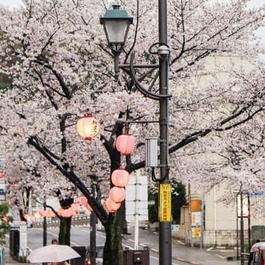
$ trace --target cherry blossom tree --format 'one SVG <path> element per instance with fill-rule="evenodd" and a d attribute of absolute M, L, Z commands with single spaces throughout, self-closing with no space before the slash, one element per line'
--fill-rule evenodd
<path fill-rule="evenodd" d="M 148 136 L 158 136 L 158 125 L 148 121 L 157 121 L 158 103 L 143 97 L 135 88 L 127 71 L 120 73 L 118 83 L 114 77 L 112 55 L 106 46 L 103 30 L 99 24 L 99 19 L 107 6 L 105 2 L 78 0 L 57 0 L 43 1 L 25 0 L 23 10 L 2 11 L 1 32 L 1 72 L 13 78 L 12 89 L 1 89 L 1 136 L 5 144 L 7 174 L 22 185 L 33 187 L 35 196 L 44 198 L 58 191 L 60 200 L 76 197 L 80 192 L 84 195 L 105 228 L 106 238 L 104 253 L 104 264 L 122 264 L 120 212 L 108 213 L 103 206 L 103 202 L 94 197 L 90 189 L 95 180 L 99 183 L 103 201 L 107 197 L 111 186 L 110 173 L 121 165 L 129 172 L 144 168 L 144 139 Z M 184 185 L 192 181 L 206 191 L 225 179 L 230 187 L 243 183 L 245 188 L 251 190 L 264 189 L 263 176 L 264 169 L 264 140 L 264 67 L 254 60 L 263 50 L 255 35 L 255 31 L 264 23 L 264 7 L 259 9 L 247 9 L 247 0 L 235 0 L 226 4 L 203 0 L 181 0 L 177 2 L 168 0 L 168 43 L 171 49 L 170 70 L 170 83 L 172 94 L 170 105 L 170 177 Z M 157 7 L 149 1 L 121 1 L 121 6 L 129 10 L 135 20 L 130 32 L 127 45 L 120 58 L 122 62 L 127 63 L 133 50 L 137 51 L 135 62 L 140 63 L 154 63 L 157 59 L 155 55 L 147 53 L 149 47 L 157 41 Z M 76 133 L 76 121 L 88 111 L 93 114 L 101 124 L 100 135 L 87 143 Z M 124 157 L 115 149 L 115 140 L 124 130 L 124 124 L 129 124 L 129 129 L 137 138 L 137 150 L 130 156 Z M 136 72 L 146 85 L 156 78 L 156 73 Z"/>

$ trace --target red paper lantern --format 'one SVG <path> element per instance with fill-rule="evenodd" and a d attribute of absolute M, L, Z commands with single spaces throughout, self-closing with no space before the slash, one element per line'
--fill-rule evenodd
<path fill-rule="evenodd" d="M 120 201 L 119 203 L 117 203 L 113 201 L 109 198 L 107 198 L 105 202 L 105 207 L 108 212 L 113 213 L 119 209 L 121 205 Z"/>
<path fill-rule="evenodd" d="M 86 140 L 90 140 L 98 134 L 100 126 L 98 121 L 90 115 L 85 115 L 84 117 L 77 121 L 77 130 L 81 137 L 85 139 Z"/>
<path fill-rule="evenodd" d="M 114 185 L 118 187 L 124 187 L 128 184 L 129 180 L 129 174 L 124 168 L 120 168 L 118 169 L 117 169 L 113 171 L 111 176 L 111 180 L 113 184 Z"/>
<path fill-rule="evenodd" d="M 118 137 L 116 141 L 116 149 L 121 153 L 124 155 L 129 155 L 134 151 L 136 144 L 136 139 L 130 134 L 125 134 L 118 136 Z"/>
<path fill-rule="evenodd" d="M 117 203 L 122 202 L 125 198 L 125 192 L 124 188 L 114 187 L 110 189 L 110 191 L 109 196 L 111 200 Z"/>

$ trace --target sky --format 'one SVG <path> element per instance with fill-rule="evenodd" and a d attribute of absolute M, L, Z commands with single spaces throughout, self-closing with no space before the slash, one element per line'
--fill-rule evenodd
<path fill-rule="evenodd" d="M 22 2 L 21 0 L 0 0 L 0 5 L 5 7 L 12 8 L 10 9 L 18 7 Z"/>

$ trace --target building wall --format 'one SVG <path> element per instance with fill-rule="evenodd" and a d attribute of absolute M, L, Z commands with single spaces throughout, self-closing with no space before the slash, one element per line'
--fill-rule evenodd
<path fill-rule="evenodd" d="M 220 200 L 226 190 L 226 185 L 224 183 L 214 187 L 209 193 L 204 194 L 197 190 L 195 192 L 191 186 L 190 189 L 190 198 L 197 198 L 200 196 L 203 202 L 204 206 L 205 221 L 203 231 L 203 247 L 224 246 L 236 247 L 240 245 L 240 218 L 237 214 L 240 210 L 236 202 L 237 192 L 235 191 L 235 197 L 230 205 L 226 205 Z M 264 217 L 265 213 L 265 194 L 259 194 L 257 195 L 250 195 L 250 207 L 251 215 L 249 219 L 245 215 L 243 219 L 244 227 L 243 226 L 244 234 L 244 239 L 246 246 L 250 242 L 252 242 L 252 238 L 249 239 L 249 232 L 251 235 L 251 227 L 257 225 L 265 226 L 265 221 Z M 179 227 L 179 231 L 173 231 L 172 234 L 174 238 L 181 240 L 186 244 L 200 245 L 201 241 L 200 238 L 193 238 L 191 231 L 191 213 L 190 208 L 187 206 L 182 209 L 182 221 Z"/>
<path fill-rule="evenodd" d="M 220 230 L 235 229 L 236 223 L 235 221 L 236 217 L 236 204 L 231 205 L 227 206 L 223 204 L 220 200 L 223 195 L 224 191 L 223 186 L 218 186 L 220 187 L 214 187 L 210 192 L 206 194 L 204 198 L 205 210 L 205 229 L 208 230 Z M 235 200 L 233 201 L 236 201 L 236 196 L 235 194 Z"/>

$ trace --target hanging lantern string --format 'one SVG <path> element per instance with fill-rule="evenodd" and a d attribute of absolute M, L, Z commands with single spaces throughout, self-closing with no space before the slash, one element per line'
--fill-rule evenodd
<path fill-rule="evenodd" d="M 126 121 L 124 124 L 124 130 L 127 135 L 129 132 L 129 122 Z"/>

